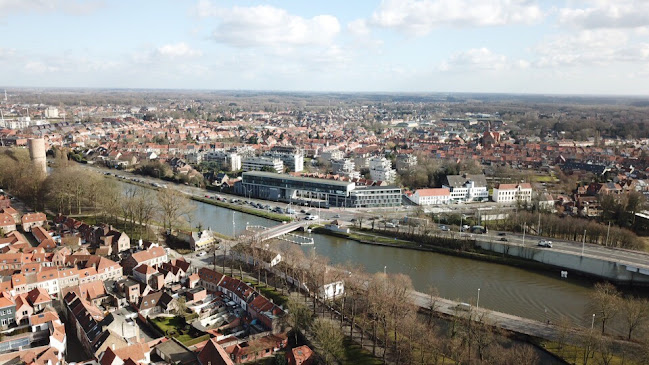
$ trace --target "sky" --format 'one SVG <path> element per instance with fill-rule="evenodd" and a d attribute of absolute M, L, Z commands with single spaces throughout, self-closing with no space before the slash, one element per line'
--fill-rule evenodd
<path fill-rule="evenodd" d="M 649 0 L 385 0 L 381 1 L 347 0 L 308 1 L 304 0 L 259 1 L 239 0 L 0 0 L 0 84 L 4 87 L 154 88 L 177 89 L 375 92 L 464 92 L 564 94 L 649 95 Z"/>

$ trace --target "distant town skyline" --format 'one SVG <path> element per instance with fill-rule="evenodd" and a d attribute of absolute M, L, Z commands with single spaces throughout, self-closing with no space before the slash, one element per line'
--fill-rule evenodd
<path fill-rule="evenodd" d="M 0 48 L 0 67 L 3 71 L 2 83 L 8 87 L 144 88 L 368 92 L 447 92 L 646 95 L 649 78 L 649 3 L 641 0 L 547 1 L 521 0 L 410 0 L 305 2 L 296 0 L 280 1 L 217 0 L 181 1 L 108 1 L 50 0 L 36 1 L 0 0 L 0 30 L 4 35 Z"/>

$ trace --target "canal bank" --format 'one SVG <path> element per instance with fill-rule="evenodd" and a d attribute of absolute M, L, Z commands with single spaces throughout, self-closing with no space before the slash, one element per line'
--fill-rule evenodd
<path fill-rule="evenodd" d="M 439 253 L 528 269 L 531 270 L 559 274 L 564 271 L 568 275 L 578 275 L 594 281 L 608 281 L 620 286 L 637 286 L 644 287 L 649 285 L 649 271 L 624 262 L 612 261 L 587 255 L 578 256 L 570 253 L 536 247 L 522 247 L 518 245 L 481 239 L 481 235 L 474 235 L 472 239 L 459 239 L 444 237 L 426 237 L 425 242 L 419 237 L 406 237 L 402 234 L 398 234 L 400 243 L 394 243 L 388 242 L 393 238 L 397 241 L 397 237 L 388 237 L 379 232 L 370 232 L 381 240 L 361 239 L 360 235 L 369 235 L 353 231 L 348 234 L 319 227 L 314 229 L 315 233 L 329 235 L 354 240 L 362 244 L 391 247 Z M 419 238 L 422 243 L 416 243 Z M 389 234 L 395 235 L 394 231 Z"/>
<path fill-rule="evenodd" d="M 570 318 L 574 323 L 585 324 L 590 314 L 585 313 L 592 287 L 591 282 L 578 278 L 560 279 L 558 275 L 480 260 L 443 253 L 414 250 L 405 250 L 401 247 L 393 247 L 362 244 L 354 240 L 320 234 L 300 233 L 313 237 L 315 244 L 299 248 L 308 254 L 312 249 L 319 255 L 328 258 L 331 264 L 347 264 L 370 273 L 383 272 L 402 273 L 411 277 L 415 289 L 420 292 L 426 292 L 430 286 L 436 287 L 442 297 L 461 302 L 476 303 L 477 290 L 481 288 L 480 306 L 486 308 L 544 322 L 547 318 L 555 321 L 563 317 Z M 278 225 L 276 221 L 198 201 L 189 201 L 194 210 L 191 224 L 209 228 L 216 232 L 233 237 L 245 231 L 246 225 L 272 227 Z M 126 188 L 129 184 L 120 181 L 122 187 Z"/>
<path fill-rule="evenodd" d="M 351 235 L 332 231 L 325 228 L 319 227 L 313 229 L 313 233 L 328 235 L 353 240 L 361 244 L 387 247 L 437 253 L 505 265 L 524 268 L 536 271 L 541 271 L 554 272 L 562 268 L 547 264 L 514 257 L 503 254 L 496 254 L 492 251 L 480 249 L 476 250 L 476 245 L 474 240 L 443 239 L 440 241 L 453 241 L 459 244 L 455 248 L 445 247 L 442 243 L 441 245 L 419 244 L 413 241 L 406 241 L 406 243 L 397 244 L 393 243 L 360 239 Z"/>

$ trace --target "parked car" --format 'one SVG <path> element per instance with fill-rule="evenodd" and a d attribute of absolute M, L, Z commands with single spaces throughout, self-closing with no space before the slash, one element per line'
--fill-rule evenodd
<path fill-rule="evenodd" d="M 448 231 L 450 230 L 449 227 L 448 227 L 445 225 L 440 225 L 439 228 L 442 231 Z"/>
<path fill-rule="evenodd" d="M 543 247 L 552 248 L 552 241 L 546 240 L 541 240 L 538 242 L 538 246 Z"/>

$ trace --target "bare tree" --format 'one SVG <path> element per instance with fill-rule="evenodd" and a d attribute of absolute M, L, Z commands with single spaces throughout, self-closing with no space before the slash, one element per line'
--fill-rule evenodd
<path fill-rule="evenodd" d="M 189 203 L 188 198 L 181 193 L 174 189 L 169 188 L 169 189 L 159 189 L 156 196 L 158 205 L 160 209 L 160 213 L 162 220 L 163 228 L 171 230 L 181 216 L 189 214 L 192 210 L 192 207 Z"/>
<path fill-rule="evenodd" d="M 623 317 L 627 330 L 627 340 L 631 340 L 632 335 L 635 330 L 649 320 L 649 302 L 645 299 L 636 299 L 632 297 L 625 297 L 621 302 L 621 314 Z"/>
<path fill-rule="evenodd" d="M 310 310 L 300 301 L 299 301 L 297 296 L 292 295 L 288 298 L 287 307 L 287 314 L 286 318 L 289 324 L 293 328 L 296 344 L 298 340 L 297 335 L 297 331 L 305 331 L 311 326 L 312 322 L 312 318 Z"/>
<path fill-rule="evenodd" d="M 142 231 L 143 229 L 147 230 L 148 223 L 153 219 L 157 207 L 152 197 L 151 191 L 147 189 L 141 189 L 133 201 L 133 214 L 135 219 L 138 223 L 138 228 L 139 238 L 142 238 Z"/>
<path fill-rule="evenodd" d="M 344 347 L 343 342 L 344 336 L 340 328 L 335 321 L 327 319 L 319 318 L 314 321 L 312 328 L 312 331 L 316 340 L 322 349 L 322 356 L 325 364 L 334 364 L 340 359 L 341 359 L 344 353 Z"/>
<path fill-rule="evenodd" d="M 597 283 L 591 296 L 591 307 L 596 315 L 596 319 L 601 323 L 601 329 L 602 335 L 605 331 L 605 327 L 607 322 L 616 316 L 620 308 L 620 292 L 611 284 L 607 282 L 605 283 Z"/>

